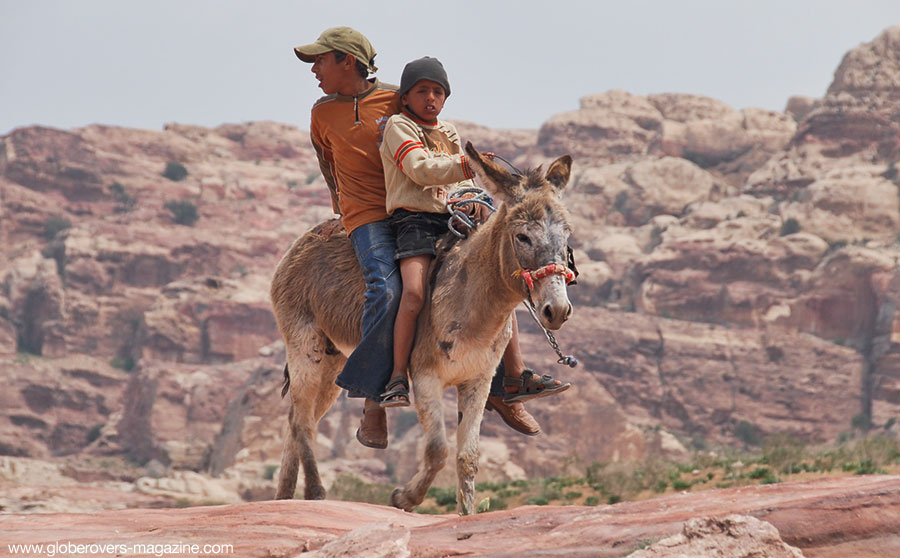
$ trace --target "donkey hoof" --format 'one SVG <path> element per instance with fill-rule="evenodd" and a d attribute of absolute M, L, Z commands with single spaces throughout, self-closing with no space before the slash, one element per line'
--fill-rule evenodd
<path fill-rule="evenodd" d="M 309 500 L 324 500 L 326 496 L 326 492 L 324 488 L 320 485 L 318 486 L 312 487 L 304 489 L 304 499 Z"/>
<path fill-rule="evenodd" d="M 396 488 L 391 495 L 391 506 L 410 512 L 413 511 L 415 506 L 406 495 L 404 490 L 400 488 Z"/>

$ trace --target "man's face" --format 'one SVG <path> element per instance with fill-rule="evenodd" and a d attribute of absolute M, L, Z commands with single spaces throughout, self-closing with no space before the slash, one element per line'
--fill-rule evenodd
<path fill-rule="evenodd" d="M 332 94 L 337 93 L 343 84 L 345 77 L 345 72 L 341 63 L 337 62 L 334 55 L 334 50 L 323 54 L 317 55 L 311 69 L 319 82 L 319 86 L 325 94 Z"/>
<path fill-rule="evenodd" d="M 415 114 L 424 119 L 430 121 L 437 119 L 444 105 L 445 99 L 445 91 L 439 83 L 425 79 L 417 82 L 413 86 L 401 99 L 402 103 L 410 108 Z"/>

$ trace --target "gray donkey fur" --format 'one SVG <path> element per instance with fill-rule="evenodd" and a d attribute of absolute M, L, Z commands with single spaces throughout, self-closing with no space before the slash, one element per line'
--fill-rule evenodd
<path fill-rule="evenodd" d="M 492 377 L 511 334 L 511 314 L 530 292 L 520 272 L 566 261 L 566 245 L 570 230 L 566 211 L 557 199 L 570 178 L 571 158 L 567 155 L 553 162 L 544 176 L 539 168 L 521 176 L 512 174 L 467 144 L 465 148 L 472 166 L 490 193 L 503 202 L 498 211 L 465 240 L 458 242 L 442 256 L 420 315 L 409 369 L 415 405 L 425 438 L 425 451 L 418 471 L 406 485 L 393 491 L 391 504 L 409 511 L 422 502 L 437 473 L 444 467 L 449 451 L 442 410 L 442 392 L 449 386 L 457 387 L 460 418 L 457 434 L 458 511 L 463 514 L 474 514 L 474 479 L 477 471 L 479 431 Z M 338 397 L 340 390 L 333 382 L 361 336 L 364 284 L 355 256 L 344 232 L 323 237 L 316 228 L 296 240 L 278 265 L 271 285 L 271 297 L 278 326 L 285 341 L 287 358 L 285 391 L 290 393 L 289 433 L 285 441 L 276 498 L 293 498 L 301 462 L 305 473 L 305 499 L 321 499 L 325 497 L 314 454 L 318 422 Z M 536 281 L 530 293 L 544 328 L 558 329 L 572 313 L 563 276 L 552 274 Z"/>

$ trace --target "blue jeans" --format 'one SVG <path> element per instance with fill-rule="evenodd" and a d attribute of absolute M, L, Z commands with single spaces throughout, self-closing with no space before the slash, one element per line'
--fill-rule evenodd
<path fill-rule="evenodd" d="M 336 380 L 337 385 L 348 390 L 350 397 L 365 397 L 377 401 L 391 375 L 393 367 L 393 328 L 402 293 L 400 273 L 395 261 L 396 243 L 388 219 L 360 226 L 350 233 L 350 239 L 362 271 L 366 285 L 364 309 L 362 319 L 362 340 L 349 357 L 342 371 Z"/>

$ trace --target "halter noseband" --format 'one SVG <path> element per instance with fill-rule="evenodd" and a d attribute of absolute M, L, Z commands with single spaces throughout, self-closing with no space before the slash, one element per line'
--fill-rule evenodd
<path fill-rule="evenodd" d="M 567 285 L 575 279 L 575 275 L 568 267 L 563 264 L 557 263 L 553 263 L 534 270 L 517 269 L 512 275 L 523 278 L 528 288 L 529 292 L 533 291 L 534 287 L 534 282 L 548 276 L 555 274 L 562 275 Z"/>

